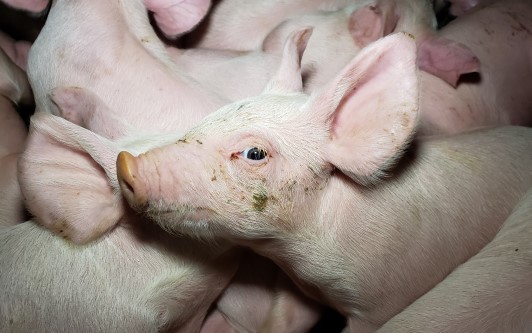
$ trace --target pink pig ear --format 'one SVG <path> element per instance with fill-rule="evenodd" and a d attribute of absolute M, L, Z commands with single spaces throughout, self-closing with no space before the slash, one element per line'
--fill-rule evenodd
<path fill-rule="evenodd" d="M 326 148 L 326 154 L 329 162 L 356 181 L 366 183 L 378 179 L 392 162 L 399 157 L 415 131 L 418 114 L 418 83 L 416 63 L 416 46 L 414 40 L 405 33 L 391 35 L 371 44 L 362 50 L 348 66 L 329 84 L 322 90 L 312 95 L 307 105 L 310 112 L 315 112 L 317 117 L 321 117 L 326 126 L 330 126 L 330 141 Z"/>
<path fill-rule="evenodd" d="M 418 52 L 418 64 L 419 68 L 442 79 L 454 87 L 457 86 L 459 78 L 463 74 L 478 72 L 480 69 L 480 63 L 478 59 L 469 48 L 462 44 L 445 38 L 437 37 L 429 37 L 420 44 Z"/>
<path fill-rule="evenodd" d="M 134 128 L 123 119 L 116 117 L 114 112 L 96 95 L 87 89 L 76 87 L 58 87 L 52 90 L 51 98 L 54 103 L 58 107 L 60 115 L 64 118 L 75 124 L 88 129 L 106 138 L 113 140 L 130 136 L 137 132 Z"/>
<path fill-rule="evenodd" d="M 275 75 L 270 81 L 264 91 L 264 93 L 276 93 L 281 94 L 295 92 L 301 92 L 303 88 L 301 73 L 301 60 L 311 34 L 313 29 L 310 27 L 305 27 L 291 33 L 288 37 L 284 45 L 282 57 L 280 65 Z"/>
<path fill-rule="evenodd" d="M 32 117 L 26 149 L 19 162 L 19 182 L 28 210 L 35 216 L 37 221 L 54 232 L 76 243 L 86 243 L 99 237 L 116 225 L 124 212 L 122 200 L 118 193 L 115 161 L 120 149 L 104 139 L 59 117 L 47 113 L 39 112 Z"/>
<path fill-rule="evenodd" d="M 144 0 L 146 8 L 154 13 L 155 20 L 158 26 L 166 37 L 170 38 L 174 38 L 194 28 L 205 16 L 210 8 L 211 2 L 210 0 Z"/>
<path fill-rule="evenodd" d="M 348 27 L 350 33 L 356 45 L 362 48 L 375 41 L 391 33 L 396 25 L 399 18 L 393 11 L 394 7 L 391 0 L 387 0 L 386 4 L 390 3 L 390 5 L 383 7 L 378 4 L 367 5 L 356 10 L 350 16 Z"/>

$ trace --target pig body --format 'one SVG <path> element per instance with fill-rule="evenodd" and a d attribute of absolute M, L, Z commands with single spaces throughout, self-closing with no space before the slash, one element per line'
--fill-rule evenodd
<path fill-rule="evenodd" d="M 61 332 L 84 331 L 101 332 L 198 332 L 210 305 L 225 286 L 227 279 L 219 279 L 224 275 L 231 275 L 235 267 L 234 257 L 227 253 L 224 261 L 224 250 L 214 250 L 205 244 L 198 244 L 185 240 L 178 245 L 174 237 L 165 237 L 160 230 L 151 229 L 136 230 L 138 226 L 125 224 L 97 242 L 84 246 L 77 246 L 54 235 L 31 220 L 15 226 L 0 228 L 1 249 L 0 262 L 2 269 L 0 284 L 3 290 L 0 311 L 0 331 L 5 332 L 27 332 L 46 331 Z M 218 266 L 212 264 L 216 258 Z M 217 258 L 213 253 L 221 253 Z"/>
<path fill-rule="evenodd" d="M 454 20 L 439 31 L 436 36 L 459 42 L 468 47 L 478 58 L 481 64 L 480 74 L 465 79 L 455 88 L 451 87 L 437 77 L 421 72 L 421 123 L 420 134 L 429 134 L 458 133 L 473 127 L 504 125 L 532 125 L 532 99 L 532 80 L 531 54 L 532 36 L 532 5 L 529 1 L 512 0 L 510 1 L 494 1 Z M 425 45 L 421 44 L 421 48 L 430 48 L 431 41 L 430 36 Z"/>
<path fill-rule="evenodd" d="M 532 191 L 529 190 L 513 211 L 493 240 L 478 253 L 456 269 L 443 281 L 385 324 L 378 332 L 424 332 L 428 331 L 449 332 L 465 331 L 474 332 L 482 331 L 505 332 L 529 332 L 532 328 L 532 267 L 530 263 L 532 252 L 530 241 L 532 237 Z"/>
<path fill-rule="evenodd" d="M 491 240 L 516 203 L 532 184 L 531 163 L 532 130 L 518 127 L 479 131 L 458 136 L 416 142 L 401 161 L 417 126 L 419 102 L 414 40 L 400 34 L 385 38 L 364 49 L 333 81 L 309 97 L 302 93 L 300 68 L 282 67 L 263 95 L 226 106 L 208 117 L 174 144 L 155 149 L 135 158 L 127 153 L 120 153 L 117 163 L 118 175 L 122 190 L 130 205 L 143 212 L 167 229 L 198 237 L 229 239 L 273 260 L 310 296 L 335 308 L 349 318 L 349 328 L 352 332 L 373 331 L 439 282 L 454 268 L 472 256 Z M 294 49 L 286 63 L 297 66 L 297 53 Z M 381 179 L 398 160 L 399 165 L 386 180 Z M 384 94 L 383 91 L 401 91 L 396 94 Z M 400 66 L 395 58 L 407 60 Z M 391 80 L 396 75 L 403 80 Z"/>
<path fill-rule="evenodd" d="M 225 99 L 219 98 L 212 92 L 207 93 L 194 81 L 181 74 L 172 62 L 163 44 L 157 37 L 149 24 L 144 5 L 141 0 L 116 2 L 100 1 L 69 1 L 59 0 L 54 2 L 45 25 L 30 51 L 28 67 L 28 75 L 35 94 L 37 110 L 49 112 L 57 115 L 58 111 L 48 97 L 56 87 L 63 86 L 90 89 L 105 102 L 118 118 L 126 119 L 130 126 L 140 132 L 164 132 L 189 128 L 208 113 L 225 103 Z M 101 134 L 116 132 L 113 128 L 95 128 L 89 128 L 95 132 Z M 80 124 L 87 120 L 82 115 L 72 116 L 70 120 Z"/>

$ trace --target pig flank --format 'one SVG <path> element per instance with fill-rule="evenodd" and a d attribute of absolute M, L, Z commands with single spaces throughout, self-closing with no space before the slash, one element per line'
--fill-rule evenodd
<path fill-rule="evenodd" d="M 389 171 L 409 144 L 417 124 L 418 90 L 416 76 L 414 42 L 402 33 L 384 38 L 368 46 L 328 85 L 308 97 L 294 89 L 297 71 L 281 71 L 263 95 L 224 107 L 208 117 L 176 143 L 150 151 L 136 158 L 121 152 L 117 165 L 119 182 L 129 203 L 148 214 L 165 228 L 196 236 L 200 222 L 202 236 L 228 238 L 272 259 L 309 295 L 332 306 L 348 317 L 350 331 L 374 330 L 439 282 L 455 267 L 473 255 L 492 238 L 521 196 L 532 184 L 530 144 L 532 136 L 531 130 L 519 127 L 479 131 L 454 137 L 429 139 L 415 143 L 396 169 Z M 263 159 L 249 159 L 242 153 L 252 146 L 267 152 Z M 391 58 L 407 59 L 401 66 Z M 182 207 L 187 207 L 187 214 L 181 215 Z"/>

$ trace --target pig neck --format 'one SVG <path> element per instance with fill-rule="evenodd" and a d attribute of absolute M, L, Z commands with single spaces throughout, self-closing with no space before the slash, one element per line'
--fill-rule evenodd
<path fill-rule="evenodd" d="M 338 172 L 333 173 L 322 193 L 316 193 L 313 201 L 295 208 L 284 223 L 300 226 L 268 241 L 258 242 L 251 246 L 259 253 L 273 260 L 310 296 L 332 306 L 351 319 L 368 327 L 378 327 L 440 281 L 457 265 L 478 251 L 494 234 L 507 213 L 505 207 L 486 208 L 485 203 L 474 206 L 463 198 L 475 198 L 480 196 L 482 180 L 471 180 L 471 172 L 456 172 L 464 167 L 475 167 L 475 173 L 486 173 L 489 167 L 484 167 L 480 162 L 470 158 L 469 152 L 460 151 L 457 147 L 438 149 L 423 147 L 418 154 L 424 158 L 406 159 L 401 160 L 403 169 L 381 183 L 369 188 L 362 187 Z M 497 193 L 499 187 L 506 187 L 499 181 L 494 181 L 488 189 Z M 505 189 L 500 198 L 512 197 L 512 189 Z M 465 217 L 464 213 L 475 217 L 473 221 Z"/>

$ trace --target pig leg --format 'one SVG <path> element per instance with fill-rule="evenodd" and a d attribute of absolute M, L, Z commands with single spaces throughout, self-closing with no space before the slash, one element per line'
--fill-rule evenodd
<path fill-rule="evenodd" d="M 144 0 L 145 6 L 154 13 L 154 17 L 158 26 L 165 35 L 170 38 L 174 38 L 194 28 L 204 17 L 209 9 L 211 2 L 210 0 Z"/>
<path fill-rule="evenodd" d="M 505 222 L 495 238 L 476 255 L 457 268 L 443 281 L 385 324 L 378 332 L 456 332 L 460 331 L 467 332 L 491 331 L 496 332 L 530 332 L 532 328 L 532 247 L 530 240 L 532 239 L 532 190 L 529 190 Z"/>

